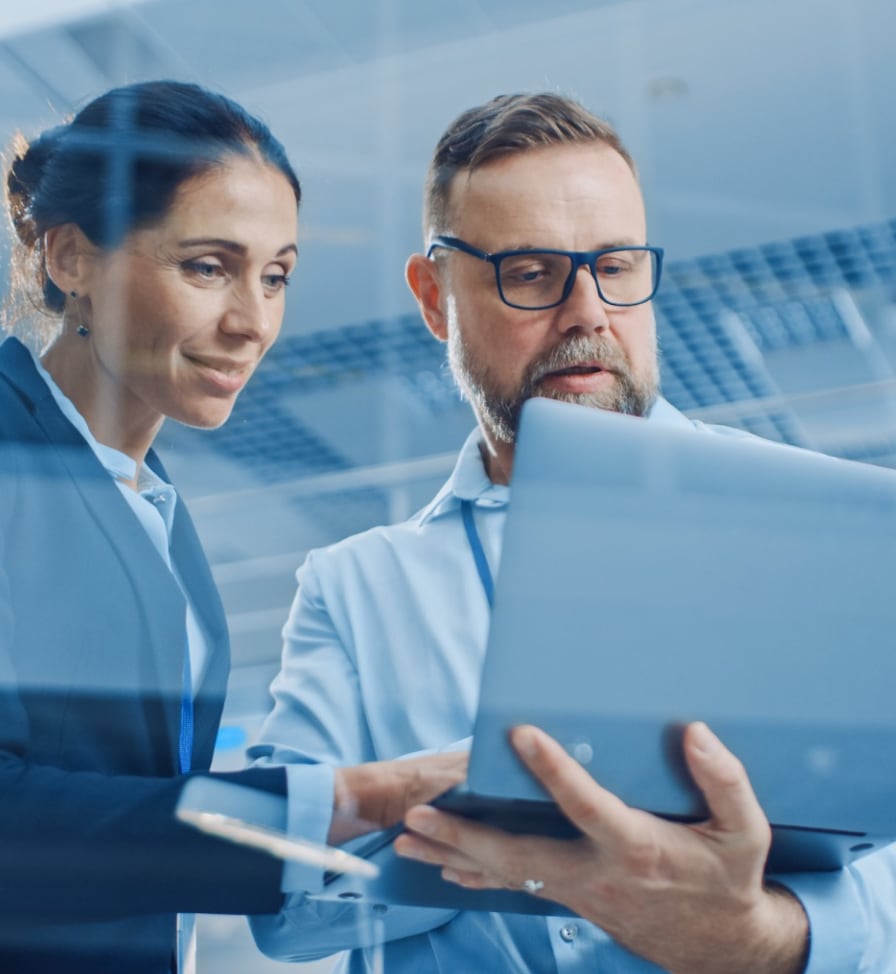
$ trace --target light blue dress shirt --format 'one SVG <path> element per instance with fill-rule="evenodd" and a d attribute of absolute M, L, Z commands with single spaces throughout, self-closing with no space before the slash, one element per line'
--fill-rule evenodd
<path fill-rule="evenodd" d="M 442 748 L 471 734 L 490 613 L 461 520 L 460 500 L 473 501 L 477 527 L 493 574 L 497 572 L 509 489 L 489 482 L 478 451 L 479 434 L 476 430 L 465 443 L 451 477 L 428 506 L 405 523 L 377 528 L 310 555 L 297 574 L 299 588 L 284 629 L 282 668 L 272 685 L 274 707 L 249 755 L 259 760 L 290 764 L 292 772 L 311 762 L 345 765 Z M 302 893 L 291 894 L 279 916 L 251 918 L 255 938 L 262 951 L 283 960 L 306 960 L 387 938 L 384 969 L 390 974 L 553 972 L 560 974 L 654 974 L 660 969 L 619 946 L 597 927 L 585 921 L 391 906 L 372 926 L 360 907 L 315 901 Z M 808 974 L 896 972 L 896 853 L 885 849 L 838 873 L 778 877 L 800 897 L 810 917 L 812 944 Z M 649 420 L 708 430 L 660 400 Z M 301 809 L 290 810 L 291 828 L 321 842 L 327 833 L 310 833 L 307 782 Z M 306 868 L 302 876 L 294 876 L 284 889 L 320 889 L 321 876 Z M 359 974 L 369 966 L 362 950 L 344 957 L 340 970 Z M 714 426 L 712 432 L 744 436 L 743 432 Z M 319 808 L 329 800 L 330 793 L 319 796 Z"/>

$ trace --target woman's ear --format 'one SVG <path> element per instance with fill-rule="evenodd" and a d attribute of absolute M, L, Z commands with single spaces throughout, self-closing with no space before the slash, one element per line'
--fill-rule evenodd
<path fill-rule="evenodd" d="M 426 257 L 422 254 L 414 254 L 408 259 L 405 270 L 406 281 L 418 304 L 422 316 L 430 332 L 440 341 L 447 341 L 448 334 L 446 317 L 443 306 L 445 290 L 441 277 L 444 269 L 435 261 Z"/>
<path fill-rule="evenodd" d="M 86 296 L 89 290 L 90 258 L 96 255 L 97 249 L 88 239 L 80 228 L 75 223 L 66 223 L 47 230 L 44 239 L 44 250 L 46 270 L 51 281 L 65 294 L 75 293 Z"/>

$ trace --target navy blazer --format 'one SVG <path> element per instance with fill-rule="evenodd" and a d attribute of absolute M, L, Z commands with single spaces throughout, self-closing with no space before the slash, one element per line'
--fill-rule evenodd
<path fill-rule="evenodd" d="M 279 909 L 281 864 L 274 858 L 206 837 L 177 822 L 172 814 L 185 778 L 178 775 L 177 753 L 185 630 L 185 597 L 106 469 L 57 406 L 26 349 L 14 338 L 0 344 L 0 972 L 168 974 L 172 969 L 176 912 L 263 913 Z M 193 769 L 209 768 L 229 673 L 229 644 L 223 609 L 192 522 L 179 499 L 172 532 L 172 557 L 208 634 L 210 654 L 196 697 Z M 251 769 L 224 777 L 285 794 L 282 769 Z M 146 462 L 164 478 L 160 460 L 151 452 Z"/>

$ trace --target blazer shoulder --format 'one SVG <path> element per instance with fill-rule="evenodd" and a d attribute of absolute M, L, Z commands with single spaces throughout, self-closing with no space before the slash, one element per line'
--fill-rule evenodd
<path fill-rule="evenodd" d="M 14 338 L 8 338 L 0 344 L 0 431 L 8 435 L 18 430 L 25 430 L 32 424 L 40 392 L 49 393 L 35 367 L 28 350 Z"/>

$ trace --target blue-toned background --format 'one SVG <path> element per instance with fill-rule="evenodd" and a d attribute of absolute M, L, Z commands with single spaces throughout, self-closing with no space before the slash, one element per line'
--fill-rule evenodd
<path fill-rule="evenodd" d="M 420 192 L 429 153 L 443 128 L 461 110 L 501 92 L 547 88 L 574 95 L 615 123 L 638 162 L 648 206 L 651 241 L 667 248 L 664 280 L 657 301 L 665 395 L 692 415 L 857 459 L 896 467 L 896 69 L 892 52 L 896 7 L 886 0 L 533 0 L 145 0 L 34 0 L 0 12 L 0 136 L 36 132 L 114 83 L 165 76 L 193 79 L 224 91 L 265 116 L 290 151 L 304 186 L 300 263 L 291 287 L 285 332 L 223 430 L 207 434 L 170 426 L 162 433 L 161 450 L 193 510 L 228 608 L 236 662 L 218 762 L 236 766 L 267 705 L 266 687 L 278 664 L 280 628 L 293 592 L 293 572 L 308 548 L 414 511 L 442 481 L 473 419 L 444 371 L 442 349 L 424 331 L 403 281 L 403 262 L 420 244 Z M 208 921 L 204 969 L 223 973 L 274 969 L 245 942 L 240 920 Z"/>

